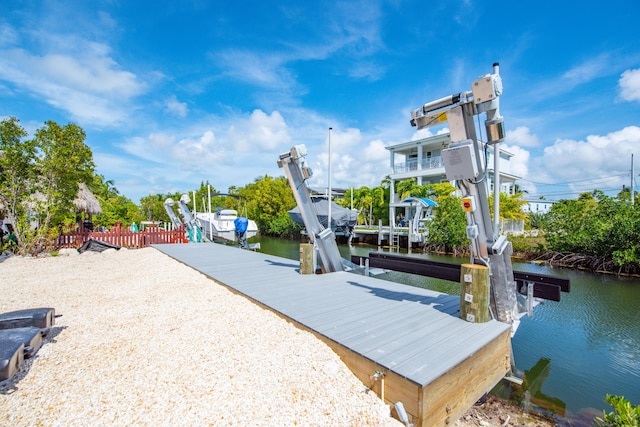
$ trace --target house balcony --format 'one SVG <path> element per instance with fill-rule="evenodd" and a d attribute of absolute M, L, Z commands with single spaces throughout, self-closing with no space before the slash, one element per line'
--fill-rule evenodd
<path fill-rule="evenodd" d="M 396 163 L 393 168 L 393 174 L 398 176 L 398 178 L 435 175 L 443 173 L 444 165 L 442 157 L 438 156 L 436 157 L 432 157 L 426 158 L 419 162 L 416 160 L 400 163 Z"/>

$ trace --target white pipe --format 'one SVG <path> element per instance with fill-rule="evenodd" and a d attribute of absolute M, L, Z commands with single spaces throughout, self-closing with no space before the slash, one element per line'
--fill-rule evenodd
<path fill-rule="evenodd" d="M 331 229 L 331 213 L 332 206 L 331 208 L 332 195 L 331 172 L 331 141 L 332 129 L 330 126 L 329 130 L 328 151 L 329 158 L 328 159 L 328 220 L 327 218 L 328 224 L 328 228 Z"/>
<path fill-rule="evenodd" d="M 494 239 L 500 234 L 499 226 L 500 222 L 499 216 L 500 212 L 499 202 L 500 204 L 500 153 L 499 144 L 493 144 L 494 158 Z"/>
<path fill-rule="evenodd" d="M 634 192 L 635 194 L 634 185 L 634 154 L 632 154 L 631 157 L 631 187 L 630 189 L 631 203 L 632 208 L 634 205 Z"/>
<path fill-rule="evenodd" d="M 500 153 L 499 144 L 493 144 L 494 152 L 494 238 L 495 240 L 500 233 L 499 226 L 500 222 L 499 215 L 500 210 L 499 206 L 500 196 L 500 169 L 499 165 L 500 161 Z M 494 112 L 488 113 L 492 116 L 487 119 L 496 119 L 500 118 L 499 103 Z M 499 77 L 499 63 L 497 62 L 493 64 L 493 73 Z"/>
<path fill-rule="evenodd" d="M 209 214 L 208 217 L 209 233 L 209 237 L 212 241 L 213 239 L 212 218 L 211 207 L 211 187 L 209 183 L 208 186 L 208 210 Z"/>

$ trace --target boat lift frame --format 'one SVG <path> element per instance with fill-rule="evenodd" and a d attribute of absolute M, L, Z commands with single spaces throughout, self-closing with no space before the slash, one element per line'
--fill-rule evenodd
<path fill-rule="evenodd" d="M 313 204 L 310 191 L 306 185 L 305 181 L 312 176 L 312 170 L 305 165 L 304 158 L 307 153 L 305 145 L 296 145 L 288 152 L 281 154 L 277 163 L 279 167 L 283 168 L 287 177 L 306 229 L 308 237 L 319 257 L 320 267 L 324 273 L 344 271 L 344 267 L 334 234 L 330 227 L 325 229 L 318 219 Z"/>

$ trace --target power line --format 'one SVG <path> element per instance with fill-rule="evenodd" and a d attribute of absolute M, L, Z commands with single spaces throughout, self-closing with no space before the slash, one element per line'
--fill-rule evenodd
<path fill-rule="evenodd" d="M 518 180 L 523 181 L 538 185 L 543 185 L 556 186 L 574 184 L 583 182 L 598 181 L 609 181 L 615 179 L 617 179 L 628 176 L 628 173 L 623 174 L 605 177 L 587 179 L 567 182 L 553 183 L 546 183 L 538 182 L 530 180 L 523 178 Z"/>
<path fill-rule="evenodd" d="M 542 193 L 540 193 L 540 194 L 546 197 L 553 196 L 564 196 L 579 195 L 585 193 L 590 193 L 590 191 L 569 191 L 565 192 Z M 613 188 L 597 189 L 604 193 L 611 192 L 620 192 L 621 190 L 622 189 L 615 187 L 617 188 Z"/>

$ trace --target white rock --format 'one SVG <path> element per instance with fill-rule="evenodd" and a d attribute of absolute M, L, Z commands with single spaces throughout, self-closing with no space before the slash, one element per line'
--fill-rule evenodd
<path fill-rule="evenodd" d="M 58 253 L 61 256 L 75 256 L 79 255 L 79 252 L 74 248 L 63 248 L 59 250 Z"/>

